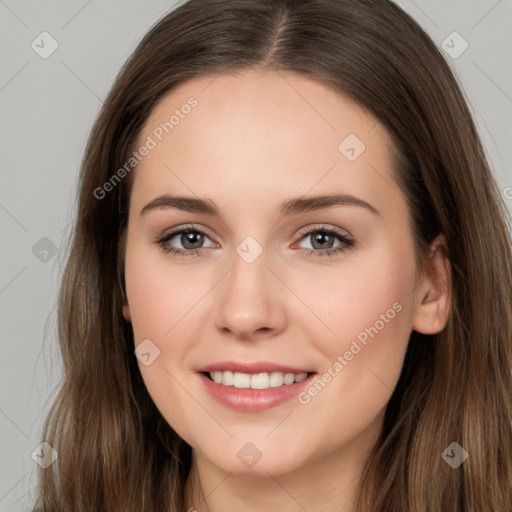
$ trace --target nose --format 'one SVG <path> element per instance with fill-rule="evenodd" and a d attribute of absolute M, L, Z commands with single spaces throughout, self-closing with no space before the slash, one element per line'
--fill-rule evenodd
<path fill-rule="evenodd" d="M 270 268 L 268 259 L 265 251 L 254 261 L 249 263 L 236 253 L 233 257 L 233 266 L 231 270 L 216 288 L 215 305 L 216 309 L 215 320 L 218 329 L 236 339 L 247 341 L 273 337 L 285 329 L 287 320 L 285 300 L 287 296 L 286 289 L 276 275 L 276 271 Z"/>

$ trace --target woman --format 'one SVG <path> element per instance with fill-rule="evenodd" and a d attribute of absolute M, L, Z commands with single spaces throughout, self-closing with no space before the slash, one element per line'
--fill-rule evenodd
<path fill-rule="evenodd" d="M 195 510 L 436 511 L 506 511 L 512 503 L 512 260 L 506 213 L 461 90 L 436 46 L 413 20 L 391 2 L 380 0 L 308 1 L 190 0 L 163 18 L 146 35 L 120 73 L 92 131 L 83 162 L 76 225 L 60 295 L 60 342 L 65 365 L 64 384 L 47 420 L 43 437 L 58 453 L 57 461 L 42 472 L 38 510 L 172 511 Z"/>

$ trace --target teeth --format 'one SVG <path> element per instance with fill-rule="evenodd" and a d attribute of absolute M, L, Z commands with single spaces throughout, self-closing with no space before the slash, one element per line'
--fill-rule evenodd
<path fill-rule="evenodd" d="M 227 386 L 233 386 L 237 388 L 265 389 L 278 387 L 304 381 L 307 377 L 309 373 L 301 373 L 297 374 L 277 372 L 267 373 L 247 374 L 239 372 L 225 371 L 210 372 L 210 376 L 214 382 Z"/>

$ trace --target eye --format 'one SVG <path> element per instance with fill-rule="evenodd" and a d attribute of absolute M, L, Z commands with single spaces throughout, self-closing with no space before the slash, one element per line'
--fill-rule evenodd
<path fill-rule="evenodd" d="M 204 249 L 211 247 L 218 247 L 218 245 L 210 239 L 206 232 L 193 226 L 186 226 L 175 230 L 156 240 L 157 245 L 166 253 L 185 256 L 198 256 L 202 254 Z M 305 247 L 304 252 L 308 255 L 317 256 L 333 255 L 354 247 L 356 241 L 335 229 L 323 226 L 313 226 L 315 228 L 301 234 L 300 241 L 310 241 L 310 247 Z M 210 245 L 204 246 L 205 240 L 210 240 Z M 296 244 L 291 248 L 296 248 Z"/>
<path fill-rule="evenodd" d="M 159 239 L 156 242 L 165 253 L 171 253 L 179 255 L 192 256 L 199 255 L 205 247 L 202 245 L 205 243 L 205 239 L 209 239 L 208 235 L 203 231 L 194 227 L 184 227 L 170 233 Z M 214 247 L 218 245 L 210 241 L 212 244 L 206 247 Z"/>
<path fill-rule="evenodd" d="M 313 230 L 310 230 L 301 236 L 300 240 L 310 241 L 310 247 L 306 247 L 305 251 L 307 255 L 317 255 L 322 256 L 327 255 L 331 256 L 347 249 L 353 248 L 355 244 L 355 240 L 340 232 L 332 228 L 321 226 L 315 226 Z"/>

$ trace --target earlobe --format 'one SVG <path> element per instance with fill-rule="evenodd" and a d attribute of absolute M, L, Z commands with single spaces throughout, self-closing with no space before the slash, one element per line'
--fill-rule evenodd
<path fill-rule="evenodd" d="M 131 320 L 130 309 L 128 303 L 124 303 L 123 306 L 123 315 L 126 321 L 130 322 Z"/>
<path fill-rule="evenodd" d="M 447 245 L 444 237 L 441 233 L 432 243 L 424 275 L 423 280 L 416 290 L 416 309 L 413 318 L 412 328 L 416 331 L 425 334 L 436 334 L 444 329 L 448 321 L 451 308 L 451 265 L 448 256 Z"/>

